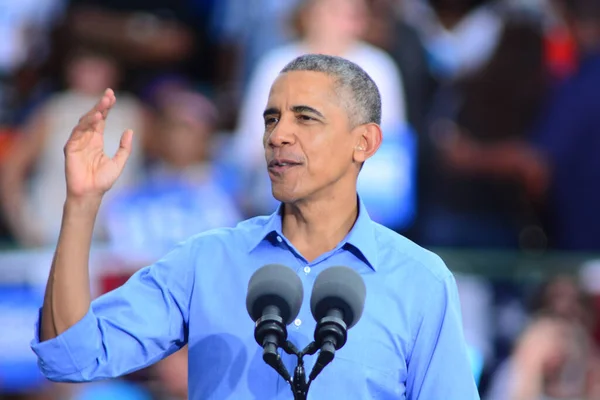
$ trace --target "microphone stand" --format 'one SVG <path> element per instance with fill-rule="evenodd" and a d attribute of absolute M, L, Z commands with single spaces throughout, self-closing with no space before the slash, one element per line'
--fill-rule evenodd
<path fill-rule="evenodd" d="M 315 331 L 315 341 L 312 342 L 301 351 L 290 341 L 286 340 L 281 347 L 288 355 L 297 355 L 297 364 L 292 378 L 284 365 L 282 360 L 277 351 L 277 336 L 283 338 L 287 336 L 284 326 L 271 320 L 257 322 L 260 330 L 270 331 L 264 338 L 264 349 L 263 358 L 265 362 L 276 370 L 290 385 L 295 400 L 306 400 L 308 391 L 311 384 L 325 367 L 334 359 L 335 351 L 345 344 L 347 337 L 347 329 L 339 310 L 334 310 L 330 315 L 320 320 Z M 319 351 L 318 357 L 307 380 L 303 359 L 304 355 L 314 355 Z M 274 335 L 275 331 L 281 335 Z"/>

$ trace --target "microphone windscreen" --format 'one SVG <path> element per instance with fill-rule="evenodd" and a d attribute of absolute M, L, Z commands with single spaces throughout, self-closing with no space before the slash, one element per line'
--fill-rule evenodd
<path fill-rule="evenodd" d="M 254 322 L 261 317 L 264 309 L 269 306 L 277 306 L 286 325 L 290 324 L 297 316 L 300 310 L 302 303 L 304 294 L 302 282 L 298 276 L 291 268 L 277 264 L 269 264 L 258 269 L 252 276 L 249 282 L 246 303 L 247 311 Z"/>
<path fill-rule="evenodd" d="M 366 288 L 363 280 L 359 274 L 350 268 L 342 266 L 328 268 L 321 272 L 317 277 L 314 284 L 311 297 L 311 311 L 314 318 L 318 321 L 325 317 L 328 311 L 334 308 L 340 309 L 343 314 L 343 319 L 349 329 L 356 324 L 361 317 L 363 312 L 366 295 Z"/>

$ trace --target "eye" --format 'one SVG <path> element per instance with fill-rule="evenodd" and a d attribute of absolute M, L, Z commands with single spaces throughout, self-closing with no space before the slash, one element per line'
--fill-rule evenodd
<path fill-rule="evenodd" d="M 277 123 L 280 120 L 276 117 L 266 117 L 265 120 L 265 126 L 268 127 L 273 125 Z"/>
<path fill-rule="evenodd" d="M 313 118 L 307 115 L 299 115 L 297 118 L 302 121 L 304 122 L 315 121 L 315 118 Z"/>

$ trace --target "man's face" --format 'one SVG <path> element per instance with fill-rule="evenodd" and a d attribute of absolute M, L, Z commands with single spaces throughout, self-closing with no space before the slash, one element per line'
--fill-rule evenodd
<path fill-rule="evenodd" d="M 273 84 L 264 114 L 265 126 L 264 141 L 266 158 L 274 197 L 280 201 L 290 203 L 317 197 L 335 197 L 335 187 L 354 184 L 358 168 L 353 161 L 353 150 L 357 140 L 350 124 L 347 113 L 335 88 L 333 78 L 323 73 L 308 71 L 294 71 L 281 74 Z"/>

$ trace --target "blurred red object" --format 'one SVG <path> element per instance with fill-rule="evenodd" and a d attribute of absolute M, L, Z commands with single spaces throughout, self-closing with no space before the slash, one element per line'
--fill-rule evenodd
<path fill-rule="evenodd" d="M 16 131 L 10 128 L 0 126 L 0 164 L 3 163 L 10 150 L 13 143 L 17 135 Z"/>
<path fill-rule="evenodd" d="M 128 262 L 117 256 L 113 255 L 108 255 L 100 261 L 100 272 L 97 276 L 97 295 L 101 295 L 118 288 L 124 284 L 135 272 L 144 267 L 144 263 L 134 263 Z"/>
<path fill-rule="evenodd" d="M 567 29 L 563 28 L 556 28 L 551 30 L 546 34 L 545 41 L 545 45 L 546 63 L 552 76 L 558 80 L 562 80 L 570 76 L 576 71 L 578 64 L 578 54 L 576 44 L 574 39 Z"/>
<path fill-rule="evenodd" d="M 100 280 L 100 290 L 102 294 L 109 292 L 121 286 L 131 277 L 132 273 L 116 273 L 112 274 L 107 274 L 102 276 Z"/>

